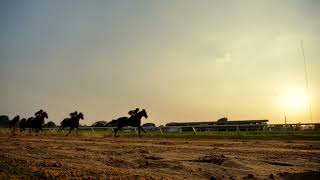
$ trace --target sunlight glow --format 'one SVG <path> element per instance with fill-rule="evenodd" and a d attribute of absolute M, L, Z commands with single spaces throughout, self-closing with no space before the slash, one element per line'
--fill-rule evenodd
<path fill-rule="evenodd" d="M 285 90 L 281 96 L 281 102 L 284 107 L 288 110 L 293 111 L 305 111 L 307 106 L 308 100 L 309 102 L 308 96 L 304 88 L 292 88 L 290 89 Z"/>

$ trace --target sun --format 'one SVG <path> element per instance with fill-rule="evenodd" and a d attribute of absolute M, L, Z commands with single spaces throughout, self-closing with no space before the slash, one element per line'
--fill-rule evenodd
<path fill-rule="evenodd" d="M 284 91 L 281 96 L 281 102 L 284 107 L 289 110 L 296 111 L 303 111 L 306 109 L 308 101 L 309 101 L 308 96 L 304 88 L 291 88 Z"/>

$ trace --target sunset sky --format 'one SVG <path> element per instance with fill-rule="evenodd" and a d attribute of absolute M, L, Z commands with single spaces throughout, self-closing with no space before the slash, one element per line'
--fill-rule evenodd
<path fill-rule="evenodd" d="M 232 120 L 253 119 L 268 119 L 270 123 L 284 123 L 285 114 L 289 123 L 310 122 L 307 107 L 304 64 L 300 43 L 303 39 L 310 87 L 310 97 L 314 122 L 320 122 L 320 19 L 320 1 L 316 0 L 273 0 L 214 1 L 162 0 L 152 1 L 148 0 L 80 1 L 59 1 L 31 0 L 27 1 L 4 0 L 0 1 L 0 114 L 13 116 L 18 114 L 23 117 L 29 117 L 41 108 L 48 112 L 50 120 L 58 123 L 72 111 L 78 110 L 84 113 L 86 119 L 79 123 L 89 125 L 98 120 L 109 121 L 118 117 L 127 115 L 128 110 L 138 107 L 146 109 L 150 117 L 142 122 L 152 122 L 158 125 L 171 122 L 216 120 L 225 116 Z"/>

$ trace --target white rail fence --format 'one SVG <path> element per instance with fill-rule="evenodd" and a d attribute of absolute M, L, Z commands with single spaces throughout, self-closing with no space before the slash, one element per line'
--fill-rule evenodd
<path fill-rule="evenodd" d="M 302 124 L 244 124 L 222 125 L 209 125 L 177 126 L 150 127 L 143 127 L 145 131 L 152 132 L 160 132 L 161 134 L 173 132 L 192 132 L 195 134 L 199 132 L 208 132 L 229 131 L 233 131 L 239 134 L 241 130 L 242 131 L 296 131 L 300 130 L 315 131 L 320 131 L 320 123 L 306 123 Z M 117 127 L 93 127 L 87 126 L 85 127 L 79 127 L 79 132 L 83 131 L 95 133 L 97 132 L 113 132 Z M 125 127 L 121 129 L 124 131 L 133 131 L 138 132 L 137 127 Z M 59 130 L 59 126 L 55 128 L 43 128 L 43 130 L 53 132 Z M 69 128 L 64 128 L 63 132 L 69 131 Z M 27 127 L 26 129 L 27 133 L 29 130 Z"/>
<path fill-rule="evenodd" d="M 166 132 L 192 132 L 195 134 L 198 132 L 207 132 L 230 131 L 235 131 L 239 133 L 241 131 L 270 131 L 279 130 L 283 131 L 304 130 L 319 130 L 320 124 L 318 123 L 307 123 L 303 124 L 245 124 L 223 125 L 205 125 L 183 126 L 175 126 L 153 127 L 142 127 L 147 131 L 155 132 L 159 132 L 162 134 Z M 91 131 L 93 134 L 97 131 L 109 131 L 113 132 L 117 127 L 91 127 L 79 127 L 79 131 Z M 125 127 L 121 130 L 128 131 L 134 131 L 138 132 L 137 127 Z M 52 131 L 56 131 L 60 128 L 44 128 L 42 129 Z M 299 129 L 296 127 L 304 127 Z M 68 131 L 68 128 L 64 129 Z"/>
<path fill-rule="evenodd" d="M 203 132 L 229 131 L 227 130 L 232 131 L 240 132 L 241 129 L 251 130 L 253 129 L 262 130 L 266 130 L 267 125 L 259 124 L 244 125 L 238 124 L 240 125 L 205 125 L 185 126 L 175 126 L 155 127 L 143 127 L 145 131 L 154 132 L 159 132 L 162 134 L 166 132 L 192 132 L 195 134 L 200 131 Z M 79 131 L 91 131 L 92 133 L 96 133 L 96 131 L 109 131 L 113 132 L 117 128 L 115 127 L 91 127 L 87 126 L 89 127 L 79 127 Z M 134 131 L 138 132 L 138 131 L 137 127 L 125 127 L 121 130 L 128 131 Z M 58 126 L 57 128 L 43 128 L 44 130 L 53 131 L 57 131 L 59 130 Z M 68 131 L 70 129 L 65 127 L 64 131 Z"/>

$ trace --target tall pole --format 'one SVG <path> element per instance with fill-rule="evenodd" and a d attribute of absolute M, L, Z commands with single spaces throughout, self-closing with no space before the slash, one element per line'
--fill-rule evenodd
<path fill-rule="evenodd" d="M 285 121 L 285 126 L 287 124 L 287 120 L 286 116 L 284 117 Z"/>
<path fill-rule="evenodd" d="M 307 70 L 307 66 L 304 50 L 303 42 L 301 39 L 301 49 L 304 63 L 305 77 L 305 82 L 308 99 L 308 103 L 309 101 L 308 106 L 310 119 L 311 123 L 313 123 L 312 114 L 311 101 L 310 96 L 309 83 Z"/>

